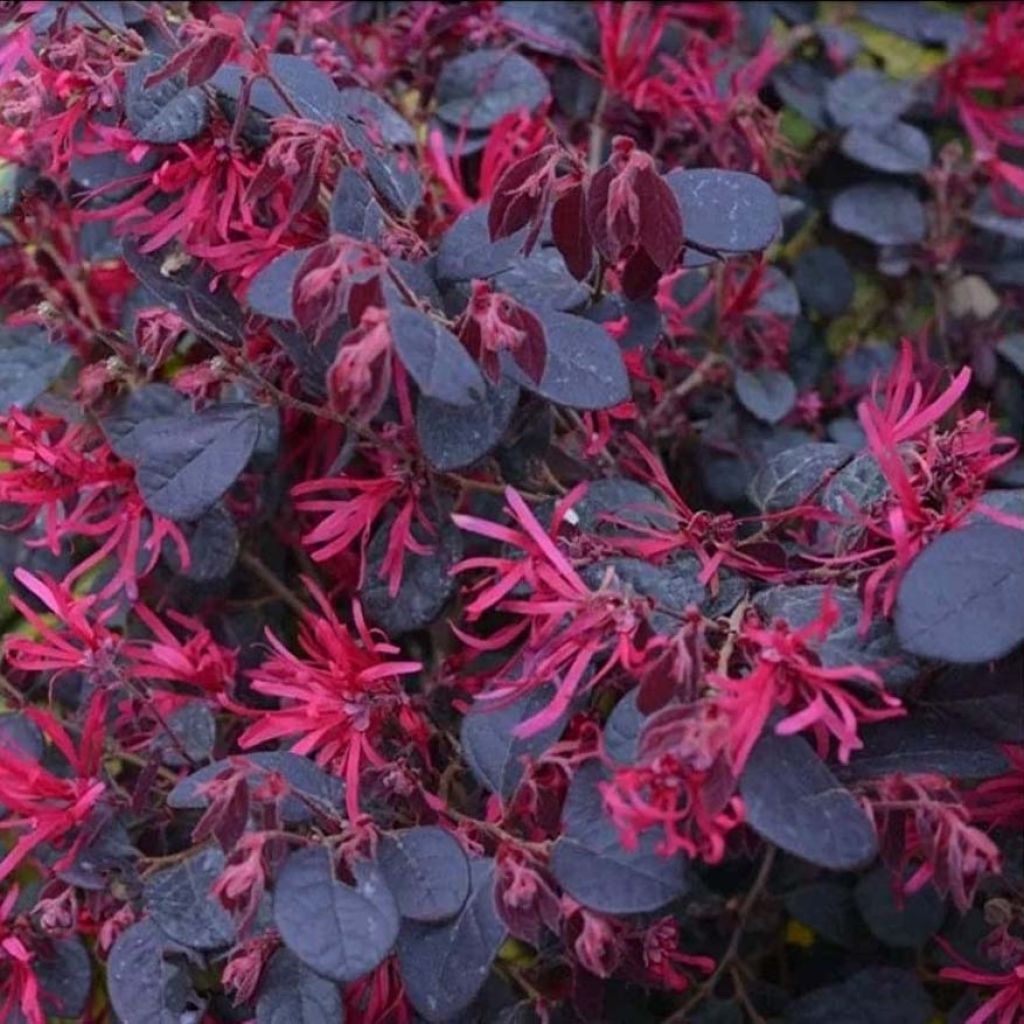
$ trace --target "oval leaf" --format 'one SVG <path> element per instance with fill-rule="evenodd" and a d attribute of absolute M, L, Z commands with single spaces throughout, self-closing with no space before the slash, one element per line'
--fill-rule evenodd
<path fill-rule="evenodd" d="M 778 199 L 770 185 L 756 176 L 745 172 L 709 169 L 705 170 L 674 170 L 664 177 L 674 193 L 682 214 L 684 236 L 687 243 L 722 252 L 743 252 L 758 251 L 768 247 L 781 230 L 781 217 Z"/>
<path fill-rule="evenodd" d="M 260 436 L 258 408 L 251 405 L 224 404 L 207 408 L 199 412 L 157 417 L 140 423 L 132 432 L 132 449 L 125 457 L 136 466 L 138 487 L 149 510 L 176 521 L 195 521 L 211 509 L 237 479 L 246 466 Z"/>
<path fill-rule="evenodd" d="M 496 386 L 485 381 L 486 390 L 482 399 L 467 406 L 455 406 L 422 396 L 417 404 L 416 427 L 421 449 L 428 460 L 437 469 L 446 472 L 470 466 L 488 454 L 499 442 L 510 424 L 520 396 L 520 388 L 513 382 L 503 378 Z"/>
<path fill-rule="evenodd" d="M 491 241 L 488 225 L 489 206 L 481 205 L 461 215 L 444 235 L 438 247 L 436 271 L 440 281 L 469 281 L 475 278 L 491 277 L 513 266 L 526 239 L 529 229 L 525 228 L 497 241 Z"/>
<path fill-rule="evenodd" d="M 829 83 L 825 98 L 826 109 L 837 126 L 848 128 L 857 127 L 880 128 L 891 123 L 900 117 L 913 101 L 913 87 L 911 83 L 895 80 L 874 69 L 856 66 Z"/>
<path fill-rule="evenodd" d="M 927 1024 L 934 1014 L 934 1007 L 924 987 L 913 972 L 890 967 L 870 967 L 853 975 L 843 982 L 815 990 L 790 1003 L 782 1020 L 786 1024 L 893 1024 Z"/>
<path fill-rule="evenodd" d="M 485 392 L 484 381 L 477 366 L 459 340 L 449 331 L 424 313 L 406 306 L 401 306 L 391 311 L 391 332 L 397 354 L 423 395 L 453 405 L 468 406 L 481 399 Z"/>
<path fill-rule="evenodd" d="M 504 372 L 523 387 L 555 403 L 578 409 L 589 410 L 609 408 L 627 400 L 630 395 L 629 380 L 618 344 L 599 325 L 583 318 L 549 310 L 539 310 L 537 315 L 544 327 L 547 340 L 547 362 L 540 384 L 533 381 L 503 352 L 502 365 Z"/>
<path fill-rule="evenodd" d="M 142 141 L 161 144 L 179 143 L 194 138 L 204 130 L 208 121 L 208 105 L 203 91 L 197 87 L 186 87 L 185 76 L 180 73 L 148 89 L 144 87 L 145 79 L 164 65 L 166 58 L 152 53 L 129 67 L 126 76 L 125 111 L 128 123 L 136 137 Z"/>
<path fill-rule="evenodd" d="M 262 316 L 280 320 L 294 320 L 293 298 L 294 282 L 299 270 L 311 250 L 306 248 L 302 248 L 289 251 L 279 256 L 260 271 L 251 281 L 246 296 L 247 304 L 252 311 Z"/>
<path fill-rule="evenodd" d="M 564 718 L 542 731 L 528 737 L 516 737 L 515 727 L 539 712 L 551 702 L 555 689 L 547 684 L 507 705 L 494 706 L 492 702 L 477 699 L 462 719 L 460 738 L 464 755 L 476 780 L 492 792 L 507 800 L 513 796 L 523 777 L 527 759 L 538 757 L 557 739 L 565 725 Z"/>
<path fill-rule="evenodd" d="M 274 956 L 260 982 L 260 992 L 256 1005 L 256 1024 L 344 1024 L 345 1017 L 340 991 L 337 984 L 312 971 L 286 949 L 280 949 Z"/>
<path fill-rule="evenodd" d="M 436 826 L 424 826 L 399 831 L 385 836 L 379 846 L 377 863 L 391 891 L 402 917 L 423 922 L 437 922 L 454 916 L 464 904 L 470 890 L 470 864 L 462 848 L 448 832 Z"/>
<path fill-rule="evenodd" d="M 462 535 L 449 521 L 431 536 L 417 524 L 411 528 L 412 535 L 431 549 L 425 554 L 406 552 L 403 559 L 402 580 L 397 592 L 392 594 L 383 567 L 391 537 L 391 521 L 387 520 L 377 529 L 367 550 L 366 563 L 366 578 L 359 592 L 367 617 L 391 636 L 398 636 L 430 625 L 441 612 L 455 588 L 451 568 L 462 556 Z"/>
<path fill-rule="evenodd" d="M 398 934 L 399 917 L 397 907 L 379 871 L 364 861 L 354 867 L 355 886 L 341 884 L 335 877 L 329 853 L 325 849 L 309 848 L 293 853 L 286 862 L 278 878 L 273 901 L 274 920 L 288 949 L 305 964 L 319 974 L 338 982 L 352 981 L 370 972 L 388 956 Z"/>
<path fill-rule="evenodd" d="M 832 202 L 830 212 L 832 222 L 840 229 L 879 245 L 914 245 L 924 240 L 926 229 L 924 209 L 919 199 L 910 189 L 894 184 L 869 183 L 854 186 L 839 193 Z"/>
<path fill-rule="evenodd" d="M 598 784 L 607 777 L 600 763 L 590 762 L 579 769 L 571 782 L 563 813 L 563 834 L 553 846 L 550 865 L 553 875 L 569 895 L 588 908 L 602 913 L 631 914 L 658 910 L 684 894 L 689 888 L 687 865 L 681 854 L 667 857 L 655 852 L 659 839 L 655 830 L 642 834 L 636 851 L 627 851 L 623 846 L 618 832 L 605 811 Z"/>
<path fill-rule="evenodd" d="M 0 329 L 0 415 L 13 406 L 27 408 L 57 379 L 70 359 L 71 350 L 64 345 L 50 341 L 47 332 L 35 326 L 27 325 Z"/>
<path fill-rule="evenodd" d="M 42 1003 L 53 1016 L 61 1018 L 83 1018 L 88 1004 L 92 986 L 92 965 L 86 946 L 76 934 L 68 937 L 53 939 L 48 947 L 36 957 L 32 966 L 42 992 Z"/>
<path fill-rule="evenodd" d="M 502 117 L 519 109 L 533 110 L 548 98 L 549 90 L 547 79 L 532 62 L 520 55 L 507 50 L 482 49 L 464 55 L 445 64 L 436 84 L 437 116 L 449 124 L 474 130 L 490 128 Z"/>
<path fill-rule="evenodd" d="M 249 778 L 255 788 L 265 783 L 267 774 L 274 773 L 285 779 L 293 792 L 282 803 L 282 816 L 286 824 L 297 824 L 307 821 L 312 813 L 311 806 L 332 815 L 343 802 L 344 788 L 340 780 L 328 775 L 308 758 L 284 751 L 265 751 L 236 756 L 231 759 L 222 759 L 204 767 L 179 781 L 167 796 L 168 806 L 175 809 L 202 810 L 208 806 L 209 798 L 200 792 L 200 787 L 216 778 L 231 767 L 232 762 L 243 762 L 250 767 Z"/>
<path fill-rule="evenodd" d="M 210 337 L 231 345 L 239 345 L 242 340 L 242 311 L 224 285 L 213 286 L 213 275 L 209 270 L 194 262 L 174 272 L 165 267 L 163 258 L 158 254 L 141 252 L 134 241 L 127 239 L 122 244 L 123 255 L 128 267 L 145 288 L 157 298 L 161 304 L 174 311 L 203 337 Z"/>
<path fill-rule="evenodd" d="M 959 663 L 981 663 L 1004 657 L 1024 641 L 1024 532 L 998 524 L 979 523 L 940 536 L 915 558 L 900 584 L 894 618 L 897 635 L 904 649 L 919 656 Z"/>
<path fill-rule="evenodd" d="M 111 1004 L 119 1019 L 128 1024 L 180 1024 L 185 1007 L 196 1004 L 190 983 L 182 967 L 164 958 L 170 942 L 164 934 L 150 919 L 143 919 L 122 932 L 114 942 L 107 963 L 107 988 Z"/>
<path fill-rule="evenodd" d="M 869 779 L 897 773 L 906 774 L 937 772 L 957 779 L 984 779 L 999 775 L 1009 770 L 1007 759 L 995 742 L 986 739 L 962 722 L 937 716 L 926 711 L 916 710 L 912 715 L 878 723 L 863 730 L 863 748 L 854 753 L 848 765 L 840 768 L 839 773 L 843 779 Z"/>
<path fill-rule="evenodd" d="M 398 939 L 397 954 L 406 994 L 413 1006 L 427 1021 L 440 1023 L 451 1020 L 471 1004 L 485 983 L 495 957 L 507 934 L 507 930 L 496 909 L 494 893 L 495 869 L 493 860 L 481 859 L 470 863 L 471 884 L 469 896 L 456 917 L 444 924 L 433 925 L 412 921 L 405 922 Z"/>
<path fill-rule="evenodd" d="M 386 102 L 370 90 L 359 87 L 349 87 L 339 91 L 336 102 L 339 111 L 344 116 L 360 123 L 366 128 L 379 132 L 382 143 L 391 146 L 413 146 L 417 140 L 414 130 L 404 118 Z"/>
<path fill-rule="evenodd" d="M 234 937 L 235 931 L 233 920 L 211 891 L 225 865 L 225 856 L 219 849 L 209 848 L 181 863 L 154 873 L 147 879 L 144 890 L 144 902 L 152 920 L 170 939 L 183 946 L 199 950 L 215 949 L 229 945 Z"/>
<path fill-rule="evenodd" d="M 833 870 L 848 870 L 865 865 L 875 857 L 878 849 L 873 825 L 854 796 L 842 786 L 808 744 L 798 736 L 779 737 L 769 728 L 755 745 L 739 782 L 747 824 L 763 837 L 783 849 L 816 865 Z"/>
<path fill-rule="evenodd" d="M 751 501 L 762 511 L 768 513 L 782 511 L 799 505 L 822 486 L 829 476 L 840 468 L 852 458 L 852 450 L 842 445 L 829 443 L 809 443 L 791 448 L 774 456 L 760 469 L 751 482 L 748 492 Z"/>
<path fill-rule="evenodd" d="M 735 388 L 737 397 L 741 403 L 752 415 L 766 423 L 775 424 L 785 417 L 794 407 L 797 397 L 797 389 L 792 379 L 783 371 L 767 369 L 760 369 L 753 371 L 738 370 L 735 379 Z"/>
<path fill-rule="evenodd" d="M 920 129 L 900 121 L 875 128 L 861 127 L 850 129 L 843 137 L 840 148 L 847 157 L 863 165 L 879 171 L 896 174 L 907 174 L 920 173 L 928 169 L 932 161 L 931 145 L 927 136 Z"/>

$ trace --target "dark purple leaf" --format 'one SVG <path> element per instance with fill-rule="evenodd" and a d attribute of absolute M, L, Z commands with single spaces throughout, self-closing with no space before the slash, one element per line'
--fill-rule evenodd
<path fill-rule="evenodd" d="M 542 247 L 527 257 L 516 257 L 506 269 L 493 276 L 493 284 L 496 289 L 507 294 L 523 305 L 538 313 L 545 308 L 560 311 L 575 309 L 585 304 L 590 292 L 568 272 L 563 258 L 557 250 L 551 247 Z"/>
<path fill-rule="evenodd" d="M 185 525 L 183 529 L 190 554 L 189 568 L 180 574 L 186 579 L 194 583 L 209 583 L 228 578 L 236 563 L 240 548 L 240 540 L 238 528 L 234 518 L 222 504 L 216 504 L 195 522 Z M 172 548 L 172 564 L 177 565 L 177 550 Z"/>
<path fill-rule="evenodd" d="M 777 736 L 770 725 L 754 747 L 740 781 L 740 792 L 744 805 L 747 824 L 766 840 L 811 863 L 832 870 L 849 870 L 866 865 L 876 856 L 878 848 L 873 825 L 855 797 L 841 785 L 808 744 L 798 736 Z"/>
<path fill-rule="evenodd" d="M 1024 532 L 997 524 L 979 523 L 940 536 L 915 558 L 900 584 L 894 616 L 897 633 L 903 648 L 915 655 L 958 663 L 981 663 L 1004 657 L 1024 641 Z"/>
<path fill-rule="evenodd" d="M 514 795 L 525 773 L 525 764 L 545 751 L 561 734 L 566 722 L 566 715 L 551 726 L 529 737 L 517 737 L 514 733 L 516 727 L 539 712 L 551 702 L 554 691 L 550 685 L 545 685 L 511 703 L 495 705 L 492 701 L 477 699 L 462 718 L 460 739 L 465 758 L 474 776 L 480 784 L 506 801 Z"/>
<path fill-rule="evenodd" d="M 378 195 L 387 207 L 399 217 L 406 218 L 410 217 L 423 200 L 424 184 L 416 165 L 408 154 L 403 152 L 378 153 L 365 143 L 362 148 L 366 172 Z"/>
<path fill-rule="evenodd" d="M 289 251 L 276 258 L 255 276 L 250 283 L 246 295 L 246 303 L 252 311 L 262 316 L 280 320 L 294 320 L 293 297 L 294 283 L 299 270 L 311 250 L 306 247 Z"/>
<path fill-rule="evenodd" d="M 293 792 L 282 802 L 282 818 L 286 824 L 300 824 L 309 820 L 312 814 L 311 807 L 321 809 L 327 815 L 336 815 L 343 799 L 344 790 L 341 782 L 323 771 L 309 758 L 283 751 L 267 751 L 239 755 L 234 759 L 251 766 L 246 776 L 254 789 L 265 783 L 268 773 L 274 773 L 284 778 Z M 200 786 L 213 780 L 231 767 L 231 760 L 223 759 L 206 766 L 181 779 L 168 794 L 167 805 L 173 809 L 203 810 L 208 806 L 209 798 L 199 792 Z"/>
<path fill-rule="evenodd" d="M 209 706 L 201 700 L 189 700 L 164 717 L 173 738 L 162 731 L 154 741 L 151 749 L 160 754 L 165 764 L 178 768 L 208 760 L 211 756 L 216 737 L 216 722 Z"/>
<path fill-rule="evenodd" d="M 180 964 L 166 959 L 164 954 L 173 946 L 164 934 L 150 919 L 143 919 L 122 932 L 114 942 L 107 961 L 107 989 L 112 1007 L 119 1019 L 127 1024 L 183 1024 L 187 1009 L 203 1005 L 198 1002 L 186 973 Z"/>
<path fill-rule="evenodd" d="M 251 107 L 269 117 L 297 116 L 322 124 L 338 124 L 341 116 L 339 93 L 331 79 L 309 57 L 276 53 L 270 55 L 270 68 L 288 98 L 288 103 L 265 78 L 260 78 L 253 86 L 250 97 Z M 237 65 L 227 65 L 220 68 L 210 81 L 220 92 L 235 102 L 240 98 L 243 79 L 251 74 Z"/>
<path fill-rule="evenodd" d="M 40 729 L 31 719 L 16 711 L 0 713 L 0 745 L 5 749 L 26 760 L 38 761 L 42 758 L 44 750 L 44 741 Z"/>
<path fill-rule="evenodd" d="M 805 925 L 826 941 L 848 949 L 860 950 L 870 943 L 870 936 L 858 912 L 852 891 L 848 884 L 830 879 L 801 886 L 786 894 L 784 902 L 787 913 L 797 921 Z"/>
<path fill-rule="evenodd" d="M 369 185 L 361 174 L 351 168 L 343 167 L 339 174 L 330 209 L 330 225 L 332 232 L 345 235 L 354 239 L 376 242 L 380 241 L 385 223 L 384 215 Z"/>
<path fill-rule="evenodd" d="M 929 884 L 909 895 L 898 895 L 894 890 L 892 873 L 882 865 L 860 879 L 854 890 L 856 904 L 871 933 L 885 945 L 893 948 L 922 949 L 941 927 L 946 916 L 946 906 L 934 887 Z"/>
<path fill-rule="evenodd" d="M 208 848 L 178 864 L 158 871 L 147 877 L 144 893 L 144 903 L 152 921 L 175 943 L 197 950 L 209 950 L 224 947 L 231 943 L 235 934 L 234 921 L 212 893 L 212 888 L 225 866 L 225 855 L 217 848 Z"/>
<path fill-rule="evenodd" d="M 621 588 L 624 593 L 640 594 L 650 599 L 653 604 L 650 625 L 656 632 L 673 633 L 678 629 L 681 617 L 688 606 L 701 604 L 707 594 L 705 588 L 698 580 L 699 564 L 696 560 L 682 559 L 662 565 L 654 565 L 640 558 L 617 557 L 595 562 L 583 569 L 581 573 L 584 580 L 595 590 L 602 586 L 606 577 L 612 572 L 609 586 Z M 637 521 L 645 517 L 625 508 L 616 513 L 623 519 Z M 646 517 L 650 525 L 658 525 L 659 515 L 655 512 Z"/>
<path fill-rule="evenodd" d="M 396 352 L 423 395 L 453 405 L 470 406 L 485 394 L 484 381 L 478 368 L 464 347 L 450 331 L 425 314 L 410 307 L 398 307 L 391 310 L 391 332 Z"/>
<path fill-rule="evenodd" d="M 591 762 L 578 769 L 571 783 L 563 812 L 563 834 L 553 846 L 550 865 L 553 875 L 569 895 L 588 908 L 602 913 L 631 914 L 658 910 L 685 894 L 689 887 L 687 864 L 681 854 L 666 857 L 654 851 L 659 839 L 655 830 L 642 834 L 636 851 L 628 851 L 623 847 L 618 831 L 606 813 L 598 786 L 608 775 L 599 763 Z"/>
<path fill-rule="evenodd" d="M 279 949 L 274 955 L 260 981 L 259 995 L 256 1004 L 256 1024 L 344 1024 L 345 1019 L 340 990 L 337 984 L 312 971 L 286 949 Z"/>
<path fill-rule="evenodd" d="M 775 424 L 791 412 L 795 405 L 797 397 L 796 387 L 791 377 L 781 370 L 759 369 L 751 371 L 737 370 L 735 377 L 735 388 L 737 397 L 744 408 L 758 419 L 769 424 Z"/>
<path fill-rule="evenodd" d="M 92 969 L 90 957 L 81 939 L 76 935 L 51 940 L 47 948 L 33 960 L 32 968 L 41 988 L 41 1001 L 45 1009 L 56 1018 L 83 1018 L 89 1002 L 92 984 Z"/>
<path fill-rule="evenodd" d="M 847 157 L 867 167 L 888 173 L 903 174 L 920 173 L 928 169 L 932 161 L 931 145 L 927 136 L 919 129 L 900 120 L 883 126 L 850 128 L 843 137 L 840 148 Z"/>
<path fill-rule="evenodd" d="M 1024 652 L 1019 652 L 993 665 L 961 666 L 950 667 L 930 683 L 921 698 L 921 703 L 939 716 L 960 722 L 986 737 L 1005 742 L 1024 743 Z"/>
<path fill-rule="evenodd" d="M 748 489 L 750 500 L 763 512 L 770 513 L 782 511 L 798 506 L 825 484 L 828 478 L 852 458 L 853 450 L 839 444 L 811 442 L 788 449 L 770 458 L 754 477 Z"/>
<path fill-rule="evenodd" d="M 148 384 L 131 392 L 113 404 L 109 413 L 100 420 L 100 425 L 109 444 L 116 454 L 127 461 L 141 457 L 146 425 L 154 419 L 186 414 L 189 407 L 188 400 L 178 392 L 164 384 Z"/>
<path fill-rule="evenodd" d="M 582 313 L 586 318 L 600 324 L 626 319 L 627 325 L 624 334 L 616 340 L 623 351 L 638 349 L 649 350 L 655 347 L 662 334 L 663 324 L 661 313 L 655 301 L 651 299 L 631 301 L 610 293 Z"/>
<path fill-rule="evenodd" d="M 398 934 L 399 918 L 397 907 L 379 871 L 369 862 L 357 862 L 353 869 L 356 883 L 352 886 L 337 881 L 329 852 L 323 848 L 306 848 L 290 854 L 277 880 L 273 902 L 274 919 L 283 941 L 290 951 L 307 966 L 319 974 L 338 982 L 353 981 L 372 971 L 388 956 Z"/>
<path fill-rule="evenodd" d="M 498 444 L 509 425 L 518 403 L 520 392 L 518 385 L 504 378 L 496 386 L 486 383 L 486 392 L 481 400 L 468 406 L 455 406 L 422 396 L 417 404 L 416 423 L 421 450 L 434 468 L 446 472 L 467 467 L 484 457 Z"/>
<path fill-rule="evenodd" d="M 899 118 L 913 102 L 913 85 L 909 82 L 895 80 L 872 68 L 854 67 L 831 82 L 826 92 L 826 108 L 833 122 L 842 128 L 879 128 L 890 124 Z"/>
<path fill-rule="evenodd" d="M 818 989 L 794 1001 L 787 1009 L 783 1019 L 784 1024 L 928 1024 L 934 1013 L 932 1002 L 920 981 L 912 971 L 880 966 L 866 968 L 841 983 Z"/>
<path fill-rule="evenodd" d="M 397 955 L 407 997 L 419 1014 L 428 1021 L 440 1024 L 453 1019 L 471 1004 L 485 983 L 495 957 L 506 937 L 507 930 L 496 909 L 494 893 L 495 865 L 489 858 L 470 862 L 471 886 L 469 896 L 456 917 L 446 923 L 434 925 L 413 921 L 404 921 L 398 940 Z"/>
<path fill-rule="evenodd" d="M 550 96 L 547 79 L 531 61 L 516 53 L 503 50 L 481 49 L 458 57 L 444 65 L 436 86 L 437 117 L 454 126 L 464 126 L 471 130 L 489 128 L 505 115 L 521 108 L 532 112 Z"/>
<path fill-rule="evenodd" d="M 165 268 L 163 258 L 158 254 L 142 253 L 132 240 L 124 240 L 123 254 L 128 267 L 144 286 L 158 299 L 160 304 L 175 312 L 199 334 L 232 345 L 241 345 L 242 310 L 223 285 L 211 291 L 212 274 L 195 263 L 173 272 Z"/>
<path fill-rule="evenodd" d="M 349 87 L 339 91 L 337 100 L 338 110 L 346 117 L 358 121 L 368 130 L 379 132 L 382 141 L 389 146 L 411 146 L 416 144 L 416 135 L 409 123 L 391 106 L 370 90 L 358 87 Z"/>
<path fill-rule="evenodd" d="M 33 325 L 10 327 L 0 326 L 0 414 L 4 414 L 12 406 L 27 408 L 59 377 L 72 355 L 70 348 L 60 343 L 50 341 L 46 330 Z"/>
<path fill-rule="evenodd" d="M 864 747 L 853 754 L 849 764 L 836 770 L 842 778 L 857 780 L 876 778 L 895 773 L 909 774 L 937 772 L 958 779 L 985 779 L 1005 773 L 1009 767 L 1006 757 L 996 743 L 981 736 L 967 725 L 955 719 L 942 718 L 923 710 L 914 710 L 910 715 L 863 727 L 860 734 Z"/>
<path fill-rule="evenodd" d="M 438 616 L 454 590 L 455 582 L 450 569 L 462 556 L 462 534 L 448 522 L 433 535 L 418 527 L 413 527 L 413 535 L 421 543 L 431 545 L 434 549 L 428 554 L 422 555 L 406 552 L 403 562 L 402 582 L 396 594 L 390 594 L 388 579 L 380 574 L 390 538 L 391 522 L 386 520 L 375 532 L 367 551 L 366 576 L 360 594 L 367 617 L 391 636 L 397 636 L 429 626 Z"/>
<path fill-rule="evenodd" d="M 77 849 L 72 864 L 58 872 L 60 878 L 69 884 L 88 891 L 96 892 L 107 890 L 115 877 L 134 878 L 134 862 L 138 855 L 125 826 L 120 818 L 113 817 L 105 821 L 90 823 L 90 831 L 84 843 Z"/>
<path fill-rule="evenodd" d="M 840 252 L 830 247 L 815 247 L 802 253 L 795 262 L 793 272 L 793 282 L 803 303 L 823 316 L 836 317 L 846 311 L 853 299 L 855 283 L 850 267 Z"/>
<path fill-rule="evenodd" d="M 438 922 L 455 916 L 465 903 L 470 891 L 470 864 L 461 846 L 450 833 L 436 826 L 421 826 L 391 833 L 383 837 L 378 848 L 377 864 L 394 898 L 402 918 L 423 922 Z"/>
<path fill-rule="evenodd" d="M 605 754 L 614 761 L 624 765 L 629 765 L 635 762 L 638 755 L 640 737 L 646 717 L 638 710 L 637 704 L 638 690 L 634 689 L 625 695 L 616 705 L 605 724 L 603 735 Z"/>
<path fill-rule="evenodd" d="M 559 56 L 588 57 L 596 53 L 599 45 L 599 27 L 593 11 L 587 4 L 552 0 L 506 0 L 499 7 L 500 16 L 531 49 Z"/>
<path fill-rule="evenodd" d="M 830 209 L 831 221 L 840 229 L 879 245 L 914 245 L 923 241 L 926 233 L 924 208 L 914 192 L 900 185 L 869 183 L 851 187 L 838 194 L 833 200 Z"/>
<path fill-rule="evenodd" d="M 195 521 L 213 507 L 241 474 L 254 450 L 260 434 L 258 406 L 224 404 L 209 407 L 201 411 L 154 417 L 138 424 L 131 432 L 131 450 L 125 450 L 123 439 L 121 455 L 136 467 L 138 486 L 147 506 L 155 513 L 177 521 Z"/>
<path fill-rule="evenodd" d="M 785 65 L 775 71 L 771 78 L 771 82 L 783 103 L 792 108 L 817 128 L 824 128 L 826 123 L 825 94 L 829 84 L 829 79 L 819 68 L 807 61 L 796 61 Z"/>
<path fill-rule="evenodd" d="M 164 58 L 155 53 L 142 58 L 129 68 L 126 75 L 125 112 L 129 126 L 137 138 L 146 142 L 164 144 L 183 142 L 194 138 L 206 128 L 209 114 L 207 101 L 202 89 L 186 86 L 185 75 L 177 75 L 149 89 L 144 87 L 145 78 L 164 65 Z"/>
<path fill-rule="evenodd" d="M 445 234 L 440 243 L 437 254 L 437 277 L 443 281 L 468 281 L 475 278 L 489 278 L 509 268 L 517 258 L 525 240 L 527 232 L 526 227 L 507 237 L 491 242 L 488 225 L 488 207 L 478 206 L 458 218 Z"/>
<path fill-rule="evenodd" d="M 686 242 L 720 252 L 748 252 L 761 250 L 769 246 L 781 230 L 781 217 L 778 199 L 771 186 L 756 176 L 741 171 L 710 170 L 674 170 L 664 178 L 675 196 L 682 215 L 683 233 Z"/>
<path fill-rule="evenodd" d="M 862 600 L 853 590 L 816 584 L 792 586 L 776 586 L 760 592 L 754 599 L 754 606 L 767 621 L 784 620 L 794 629 L 803 628 L 820 617 L 826 593 L 838 607 L 839 618 L 826 637 L 817 647 L 818 656 L 824 666 L 860 665 L 878 672 L 891 692 L 899 692 L 916 679 L 919 673 L 917 661 L 901 651 L 890 622 L 877 616 L 863 635 L 859 628 L 862 611 Z"/>
<path fill-rule="evenodd" d="M 509 359 L 503 359 L 503 370 L 523 387 L 554 403 L 580 409 L 599 409 L 608 408 L 627 400 L 630 394 L 629 381 L 619 348 L 605 330 L 586 319 L 554 311 L 542 310 L 537 313 L 545 329 L 548 345 L 548 360 L 542 380 L 537 385 Z"/>

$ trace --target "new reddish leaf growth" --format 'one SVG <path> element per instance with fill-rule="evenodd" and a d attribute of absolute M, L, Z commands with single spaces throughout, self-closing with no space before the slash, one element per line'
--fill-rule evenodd
<path fill-rule="evenodd" d="M 486 281 L 474 281 L 469 303 L 456 328 L 460 338 L 479 363 L 484 374 L 496 385 L 501 377 L 500 355 L 506 351 L 514 362 L 536 383 L 542 380 L 547 359 L 547 343 L 543 327 L 536 315 L 508 296 L 494 291 Z"/>
<path fill-rule="evenodd" d="M 603 258 L 611 264 L 622 263 L 623 289 L 629 297 L 640 297 L 653 291 L 660 276 L 672 267 L 683 246 L 683 227 L 681 213 L 673 192 L 659 174 L 650 155 L 638 149 L 633 139 L 618 137 L 613 140 L 611 158 L 595 174 L 588 188 L 586 204 L 587 222 L 595 246 Z"/>

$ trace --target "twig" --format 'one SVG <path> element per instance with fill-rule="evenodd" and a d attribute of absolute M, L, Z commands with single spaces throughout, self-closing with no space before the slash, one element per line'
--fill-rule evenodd
<path fill-rule="evenodd" d="M 240 562 L 270 590 L 301 618 L 305 618 L 308 612 L 306 605 L 279 579 L 277 575 L 256 556 L 248 552 L 242 552 L 239 557 Z"/>
<path fill-rule="evenodd" d="M 775 859 L 776 849 L 769 845 L 754 881 L 738 911 L 738 919 L 728 946 L 712 975 L 704 981 L 686 1004 L 664 1020 L 662 1024 L 685 1024 L 689 1014 L 712 993 L 721 979 L 732 966 L 745 933 L 747 919 L 760 898 L 768 880 Z"/>

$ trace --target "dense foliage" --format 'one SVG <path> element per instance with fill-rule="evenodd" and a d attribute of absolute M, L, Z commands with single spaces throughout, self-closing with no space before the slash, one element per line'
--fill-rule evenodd
<path fill-rule="evenodd" d="M 1024 4 L 142 2 L 0 4 L 0 554 L 4 630 L 0 751 L 0 1019 L 13 1023 L 229 1024 L 573 1023 L 1010 1024 L 1024 1020 L 1024 385 Z"/>

